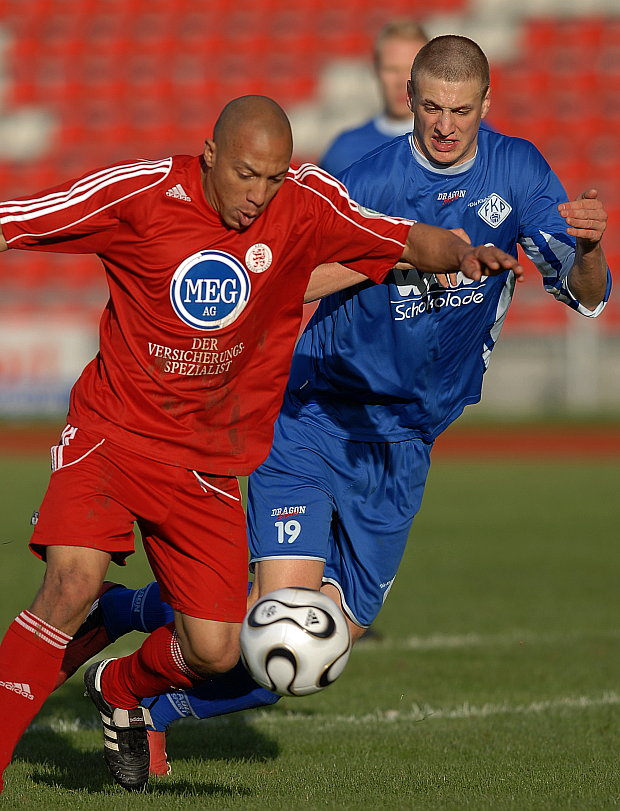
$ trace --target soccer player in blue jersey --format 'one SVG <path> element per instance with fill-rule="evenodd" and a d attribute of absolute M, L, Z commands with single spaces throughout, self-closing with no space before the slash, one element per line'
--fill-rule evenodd
<path fill-rule="evenodd" d="M 405 18 L 389 21 L 381 28 L 374 43 L 373 66 L 381 97 L 382 112 L 361 125 L 341 132 L 330 144 L 319 163 L 328 172 L 335 175 L 371 151 L 387 143 L 395 137 L 409 133 L 413 124 L 405 90 L 413 59 L 419 50 L 428 40 L 426 33 L 415 20 Z"/>
<path fill-rule="evenodd" d="M 324 297 L 298 343 L 269 459 L 249 478 L 248 520 L 251 560 L 256 573 L 249 601 L 284 585 L 320 588 L 342 606 L 354 640 L 359 639 L 378 614 L 394 580 L 424 489 L 434 440 L 463 410 L 480 399 L 482 380 L 513 295 L 515 275 L 510 271 L 474 282 L 451 276 L 449 289 L 415 272 L 395 269 L 383 284 L 373 284 L 349 270 L 349 287 L 327 266 L 314 273 L 307 299 Z M 343 172 L 342 178 L 354 199 L 371 209 L 447 227 L 464 229 L 474 243 L 492 243 L 515 256 L 519 243 L 540 271 L 546 291 L 585 317 L 598 317 L 610 293 L 610 275 L 600 243 L 608 215 L 593 188 L 571 202 L 544 158 L 530 142 L 479 128 L 490 106 L 488 61 L 476 43 L 459 36 L 436 37 L 421 49 L 414 62 L 407 92 L 414 117 L 414 131 L 393 141 Z M 227 675 L 194 690 L 160 697 L 150 711 L 158 732 L 151 737 L 153 771 L 167 771 L 163 731 L 171 720 L 188 715 L 206 717 L 275 701 L 277 697 L 257 687 L 239 665 Z M 140 614 L 150 599 L 151 624 L 164 609 L 155 592 L 110 589 L 92 617 L 93 635 L 101 631 L 101 612 L 108 635 L 115 637 L 134 626 L 148 630 Z"/>

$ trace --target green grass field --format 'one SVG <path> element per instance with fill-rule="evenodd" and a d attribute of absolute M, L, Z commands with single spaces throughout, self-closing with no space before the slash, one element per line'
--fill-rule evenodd
<path fill-rule="evenodd" d="M 102 760 L 99 727 L 77 675 L 48 701 L 17 749 L 0 807 L 27 809 L 374 809 L 620 809 L 620 592 L 619 585 L 620 461 L 438 462 L 433 467 L 424 505 L 394 588 L 376 625 L 383 639 L 358 645 L 341 680 L 324 692 L 304 699 L 283 699 L 273 708 L 203 722 L 183 721 L 171 729 L 168 749 L 173 762 L 173 778 L 152 780 L 147 795 L 130 795 L 111 783 Z M 25 550 L 29 518 L 46 485 L 46 462 L 0 459 L 3 520 L 0 573 L 2 629 L 30 601 L 44 568 Z M 142 554 L 123 571 L 115 569 L 112 577 L 137 586 L 150 578 Z M 116 643 L 116 652 L 128 652 L 140 641 L 138 635 Z"/>

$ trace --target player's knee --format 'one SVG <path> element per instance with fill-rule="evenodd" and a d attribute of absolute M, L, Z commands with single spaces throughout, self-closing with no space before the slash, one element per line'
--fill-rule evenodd
<path fill-rule="evenodd" d="M 101 577 L 99 571 L 91 571 L 69 565 L 55 565 L 48 567 L 41 587 L 31 607 L 32 612 L 46 622 L 71 634 L 78 628 L 97 596 L 101 583 Z"/>
<path fill-rule="evenodd" d="M 352 644 L 354 644 L 366 633 L 367 629 L 353 623 L 347 618 Z"/>
<path fill-rule="evenodd" d="M 224 673 L 232 669 L 238 662 L 240 653 L 238 645 L 230 642 L 223 643 L 204 639 L 200 640 L 190 639 L 183 652 L 186 663 L 197 675 L 206 676 Z"/>
<path fill-rule="evenodd" d="M 42 591 L 46 593 L 50 599 L 55 599 L 69 606 L 74 606 L 78 612 L 81 607 L 89 607 L 95 598 L 100 584 L 99 576 L 70 568 L 61 568 L 47 573 L 43 585 Z"/>
<path fill-rule="evenodd" d="M 228 650 L 222 652 L 222 654 L 212 666 L 212 672 L 221 674 L 229 671 L 236 665 L 239 660 L 240 651 L 237 648 L 236 652 Z"/>

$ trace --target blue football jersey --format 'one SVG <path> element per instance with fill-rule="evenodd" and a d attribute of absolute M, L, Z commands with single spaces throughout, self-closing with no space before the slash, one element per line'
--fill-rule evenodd
<path fill-rule="evenodd" d="M 512 271 L 474 282 L 459 275 L 457 284 L 446 291 L 431 275 L 392 270 L 383 284 L 364 283 L 323 299 L 296 347 L 285 406 L 303 419 L 341 437 L 371 441 L 398 441 L 416 436 L 432 442 L 460 413 L 466 405 L 480 400 L 483 377 L 511 301 L 515 280 Z M 401 136 L 350 167 L 341 176 L 353 199 L 362 205 L 388 215 L 405 217 L 447 228 L 464 227 L 473 244 L 491 243 L 516 256 L 518 242 L 538 267 L 546 290 L 564 303 L 586 315 L 598 315 L 604 304 L 591 313 L 574 299 L 564 281 L 574 261 L 575 243 L 556 207 L 568 198 L 561 184 L 537 149 L 530 142 L 481 128 L 476 157 L 460 166 L 437 170 L 414 149 L 412 135 Z"/>
<path fill-rule="evenodd" d="M 389 143 L 395 138 L 411 132 L 411 121 L 391 122 L 383 116 L 378 116 L 355 128 L 343 132 L 335 138 L 319 162 L 320 166 L 330 174 L 338 176 L 347 168 L 371 152 L 384 146 Z M 483 120 L 480 125 L 482 129 L 494 129 Z"/>
<path fill-rule="evenodd" d="M 330 174 L 337 175 L 352 164 L 372 151 L 388 143 L 395 137 L 405 134 L 411 130 L 411 121 L 393 123 L 389 122 L 381 116 L 370 120 L 358 127 L 343 132 L 335 138 L 319 162 L 321 167 Z"/>

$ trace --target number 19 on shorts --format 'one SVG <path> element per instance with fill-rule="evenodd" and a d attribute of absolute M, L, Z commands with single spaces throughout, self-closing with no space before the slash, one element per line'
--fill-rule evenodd
<path fill-rule="evenodd" d="M 289 520 L 285 521 L 278 521 L 274 523 L 277 531 L 277 543 L 282 544 L 287 543 L 291 544 L 296 540 L 300 533 L 301 529 L 301 525 L 299 521 L 295 520 Z"/>

